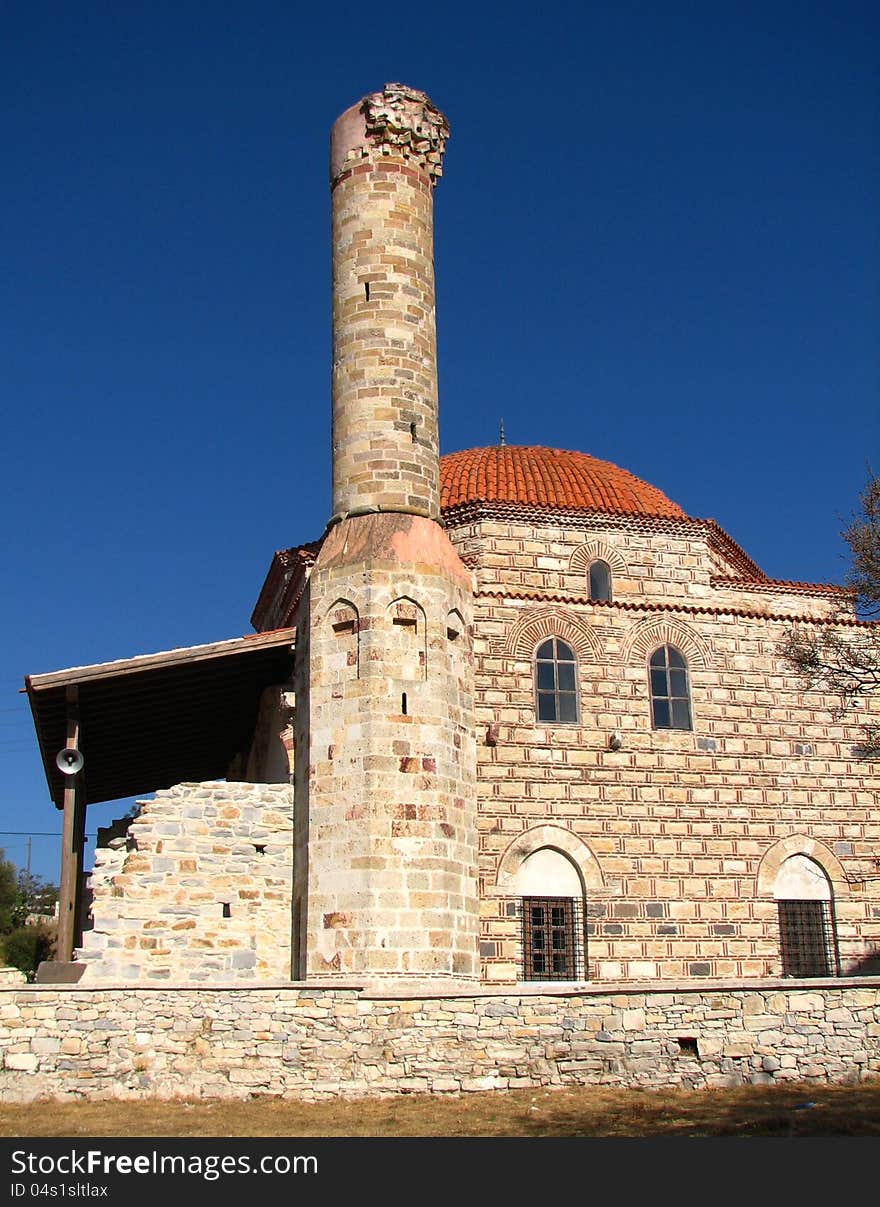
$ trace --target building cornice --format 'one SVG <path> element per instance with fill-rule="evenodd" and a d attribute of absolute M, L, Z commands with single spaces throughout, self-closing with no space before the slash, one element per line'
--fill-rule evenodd
<path fill-rule="evenodd" d="M 710 577 L 710 585 L 717 589 L 728 589 L 737 591 L 822 596 L 837 598 L 851 605 L 855 595 L 851 589 L 835 584 L 816 584 L 794 581 L 767 579 L 757 582 L 753 580 L 726 576 L 714 575 Z"/>
<path fill-rule="evenodd" d="M 514 588 L 496 588 L 482 587 L 475 592 L 475 599 L 493 598 L 542 603 L 577 605 L 599 610 L 641 613 L 658 613 L 701 616 L 732 616 L 736 618 L 854 628 L 877 629 L 880 622 L 861 620 L 855 617 L 839 616 L 827 617 L 750 609 L 728 605 L 701 605 L 682 603 L 654 603 L 646 601 L 615 600 L 610 602 L 591 600 L 586 594 L 549 590 L 518 590 Z"/>
<path fill-rule="evenodd" d="M 278 551 L 274 555 L 251 616 L 251 623 L 257 632 L 285 626 L 293 614 L 308 580 L 308 575 L 320 547 L 320 540 Z"/>
<path fill-rule="evenodd" d="M 767 578 L 757 565 L 714 520 L 620 512 L 608 512 L 580 509 L 557 509 L 496 502 L 470 502 L 443 510 L 443 524 L 448 529 L 484 521 L 521 522 L 532 524 L 550 524 L 566 528 L 583 528 L 624 531 L 629 533 L 664 534 L 687 537 L 698 537 L 742 574 L 744 580 L 755 582 L 757 587 Z"/>

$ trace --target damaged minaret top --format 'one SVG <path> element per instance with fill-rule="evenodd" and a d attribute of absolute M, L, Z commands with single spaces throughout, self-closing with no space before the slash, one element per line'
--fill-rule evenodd
<path fill-rule="evenodd" d="M 331 135 L 330 173 L 332 184 L 340 174 L 368 156 L 372 146 L 385 155 L 396 154 L 414 161 L 433 181 L 442 174 L 442 160 L 449 133 L 448 122 L 442 113 L 435 108 L 425 93 L 398 83 L 388 83 L 381 92 L 372 93 L 344 113 L 334 125 Z"/>

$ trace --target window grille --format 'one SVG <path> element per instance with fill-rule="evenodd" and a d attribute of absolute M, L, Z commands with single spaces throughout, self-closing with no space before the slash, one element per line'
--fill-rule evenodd
<path fill-rule="evenodd" d="M 540 981 L 561 980 L 586 980 L 586 941 L 582 901 L 576 898 L 550 897 L 527 897 L 522 899 L 523 943 L 523 979 Z"/>
<path fill-rule="evenodd" d="M 783 977 L 825 977 L 839 974 L 834 921 L 831 902 L 820 900 L 778 900 L 782 969 Z"/>

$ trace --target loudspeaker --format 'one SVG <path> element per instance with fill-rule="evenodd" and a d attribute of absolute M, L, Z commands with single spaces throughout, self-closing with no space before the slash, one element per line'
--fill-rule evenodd
<path fill-rule="evenodd" d="M 56 755 L 56 765 L 63 774 L 69 776 L 74 776 L 82 769 L 84 762 L 82 754 L 79 750 L 71 748 L 64 748 Z"/>

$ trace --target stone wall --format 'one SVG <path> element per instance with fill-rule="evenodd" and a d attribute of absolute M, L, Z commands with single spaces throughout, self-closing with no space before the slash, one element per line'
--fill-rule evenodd
<path fill-rule="evenodd" d="M 880 949 L 880 830 L 874 769 L 855 752 L 868 714 L 858 707 L 838 716 L 833 698 L 803 690 L 781 659 L 778 646 L 796 618 L 811 626 L 826 624 L 834 600 L 824 589 L 752 581 L 739 590 L 712 577 L 722 567 L 710 547 L 711 530 L 696 522 L 657 522 L 644 519 L 581 521 L 549 516 L 547 524 L 500 518 L 462 525 L 449 534 L 475 574 L 475 669 L 482 978 L 502 984 L 522 978 L 522 920 L 516 893 L 516 869 L 538 848 L 560 849 L 580 871 L 585 896 L 587 977 L 594 981 L 655 978 L 775 976 L 781 973 L 779 926 L 773 879 L 784 857 L 799 855 L 815 861 L 829 881 L 842 973 L 875 968 Z M 538 723 L 535 714 L 535 648 L 551 634 L 562 638 L 577 655 L 578 723 Z M 693 729 L 656 729 L 652 724 L 647 662 L 652 650 L 667 642 L 681 650 L 688 662 Z M 586 567 L 598 556 L 611 565 L 613 602 L 592 603 L 587 595 Z"/>
<path fill-rule="evenodd" d="M 439 525 L 424 516 L 386 513 L 351 517 L 334 526 L 325 538 L 302 603 L 308 620 L 297 620 L 295 801 L 296 825 L 294 916 L 300 954 L 294 974 L 304 978 L 430 977 L 477 980 L 476 826 L 471 579 Z"/>
<path fill-rule="evenodd" d="M 85 931 L 78 959 L 86 964 L 85 981 L 219 981 L 288 978 L 291 964 L 292 789 L 289 784 L 254 784 L 238 782 L 208 782 L 177 785 L 139 803 L 139 813 L 129 824 L 126 837 L 113 839 L 108 847 L 96 850 L 91 882 L 91 929 Z"/>
<path fill-rule="evenodd" d="M 211 988 L 0 988 L 0 1092 L 7 1102 L 47 1096 L 103 1098 L 174 1097 L 241 1099 L 256 1095 L 286 1095 L 303 1099 L 389 1095 L 416 1092 L 450 1093 L 535 1086 L 589 1085 L 710 1087 L 811 1079 L 843 1083 L 880 1075 L 880 978 L 859 982 L 770 982 L 757 987 L 713 985 L 606 991 L 471 992 L 450 996 L 369 995 L 355 988 L 290 985 Z"/>

